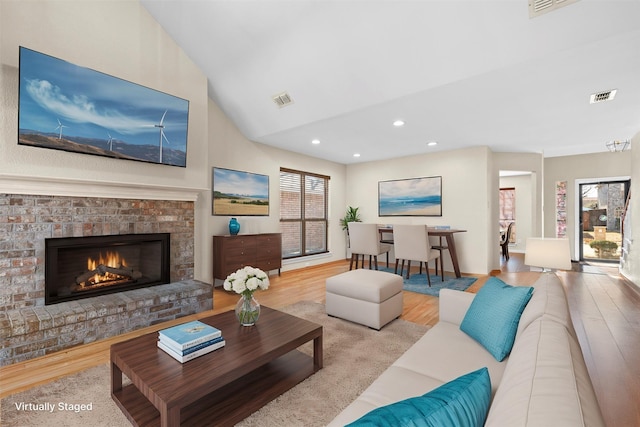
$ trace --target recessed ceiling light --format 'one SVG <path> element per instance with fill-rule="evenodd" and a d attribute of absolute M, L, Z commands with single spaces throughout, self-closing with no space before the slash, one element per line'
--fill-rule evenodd
<path fill-rule="evenodd" d="M 430 146 L 436 146 L 438 143 L 434 141 L 430 141 L 432 142 L 428 142 L 427 145 Z"/>
<path fill-rule="evenodd" d="M 353 154 L 353 157 L 357 157 L 356 158 L 360 157 L 360 154 L 358 153 Z"/>
<path fill-rule="evenodd" d="M 395 120 L 393 123 L 394 126 L 399 127 L 406 125 L 404 124 L 406 123 L 402 120 Z"/>
<path fill-rule="evenodd" d="M 318 139 L 314 139 L 310 142 L 315 145 L 320 144 L 320 140 Z"/>

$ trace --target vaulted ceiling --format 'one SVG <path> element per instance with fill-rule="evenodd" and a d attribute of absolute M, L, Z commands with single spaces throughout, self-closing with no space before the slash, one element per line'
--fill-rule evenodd
<path fill-rule="evenodd" d="M 537 153 L 554 156 L 606 151 L 606 141 L 629 139 L 640 130 L 640 0 L 582 0 L 530 19 L 527 0 L 468 1 L 434 0 L 306 0 L 288 1 L 188 0 L 140 0 L 143 5 L 209 78 L 209 95 L 249 140 L 345 164 L 475 146 L 489 146 L 493 151 Z M 614 100 L 590 104 L 590 95 L 616 89 Z M 286 91 L 294 102 L 279 108 L 272 98 Z M 392 123 L 399 118 L 406 123 L 399 128 Z"/>

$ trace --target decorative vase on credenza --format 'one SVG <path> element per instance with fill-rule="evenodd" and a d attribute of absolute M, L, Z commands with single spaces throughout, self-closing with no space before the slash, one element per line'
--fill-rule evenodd
<path fill-rule="evenodd" d="M 239 233 L 240 229 L 240 224 L 235 217 L 233 218 L 231 218 L 229 222 L 229 231 L 231 235 L 236 235 Z"/>

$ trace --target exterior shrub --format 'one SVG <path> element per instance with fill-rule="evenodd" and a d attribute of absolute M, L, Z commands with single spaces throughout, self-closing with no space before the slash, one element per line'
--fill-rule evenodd
<path fill-rule="evenodd" d="M 590 241 L 589 246 L 595 250 L 598 256 L 613 256 L 618 248 L 618 244 L 616 242 L 605 240 L 595 240 L 591 242 Z"/>
<path fill-rule="evenodd" d="M 594 249 L 601 249 L 614 251 L 617 250 L 618 246 L 619 245 L 615 242 L 606 240 L 595 240 L 589 243 L 590 247 Z"/>

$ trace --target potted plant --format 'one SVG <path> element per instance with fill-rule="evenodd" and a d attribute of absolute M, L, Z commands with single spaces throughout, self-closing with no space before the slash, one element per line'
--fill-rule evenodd
<path fill-rule="evenodd" d="M 353 207 L 349 206 L 347 209 L 344 217 L 340 219 L 340 223 L 344 231 L 346 231 L 347 238 L 346 257 L 347 259 L 351 258 L 349 238 L 348 223 L 351 222 L 361 222 L 359 211 L 358 213 L 359 207 Z"/>
<path fill-rule="evenodd" d="M 347 209 L 345 216 L 340 220 L 340 223 L 342 227 L 342 229 L 346 231 L 348 236 L 348 223 L 351 222 L 361 222 L 361 219 L 358 210 L 360 209 L 357 207 L 353 207 L 349 206 Z"/>

